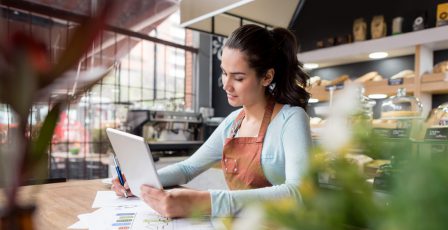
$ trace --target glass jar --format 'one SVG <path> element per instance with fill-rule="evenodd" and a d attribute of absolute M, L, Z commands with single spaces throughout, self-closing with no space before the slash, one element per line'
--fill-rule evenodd
<path fill-rule="evenodd" d="M 361 88 L 360 94 L 359 96 L 360 106 L 362 114 L 366 116 L 369 120 L 372 120 L 373 118 L 373 108 L 376 104 L 377 103 L 373 100 L 369 98 L 364 95 L 365 91 L 365 89 L 363 88 Z"/>
<path fill-rule="evenodd" d="M 421 118 L 422 109 L 422 105 L 418 98 L 411 96 L 406 96 L 406 88 L 399 88 L 397 91 L 397 95 L 389 98 L 384 101 L 383 102 L 381 110 L 381 119 L 404 119 Z"/>

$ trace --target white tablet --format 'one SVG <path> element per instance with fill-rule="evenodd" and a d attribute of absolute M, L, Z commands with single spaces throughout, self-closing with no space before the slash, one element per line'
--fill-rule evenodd
<path fill-rule="evenodd" d="M 158 177 L 157 171 L 148 145 L 142 137 L 134 135 L 111 128 L 107 128 L 106 131 L 116 156 L 117 156 L 122 172 L 125 176 L 129 186 L 132 192 L 135 196 L 140 197 L 140 186 L 143 184 L 149 185 L 153 187 L 161 189 L 163 188 Z"/>

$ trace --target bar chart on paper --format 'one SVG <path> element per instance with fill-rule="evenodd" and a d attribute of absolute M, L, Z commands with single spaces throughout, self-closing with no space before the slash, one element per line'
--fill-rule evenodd
<path fill-rule="evenodd" d="M 126 199 L 118 197 L 111 191 L 99 191 L 92 205 L 93 208 L 100 208 L 97 210 L 88 214 L 79 215 L 80 221 L 90 229 L 105 230 L 173 230 L 177 229 L 188 230 L 207 230 L 214 229 L 211 221 L 209 217 L 195 218 L 186 218 L 172 219 L 163 217 L 140 200 L 138 198 L 134 199 Z"/>
<path fill-rule="evenodd" d="M 116 230 L 129 230 L 133 229 L 150 230 L 172 230 L 179 229 L 186 230 L 190 229 L 199 230 L 206 230 L 213 229 L 213 227 L 209 219 L 210 218 L 196 219 L 172 219 L 163 217 L 159 215 L 155 214 L 151 211 L 144 211 L 140 210 L 136 212 L 116 212 L 113 220 L 111 223 L 111 229 Z"/>
<path fill-rule="evenodd" d="M 141 218 L 136 219 L 137 213 L 133 212 L 120 212 L 115 214 L 114 222 L 111 224 L 113 230 L 124 230 L 137 229 L 160 230 L 168 230 L 173 229 L 173 220 L 156 215 L 148 213 Z"/>
<path fill-rule="evenodd" d="M 180 219 L 172 219 L 163 217 L 154 213 L 150 211 L 139 211 L 132 226 L 132 229 L 158 230 L 173 230 L 178 229 L 187 230 L 191 229 L 192 230 L 207 230 L 214 229 L 211 223 L 209 218 L 197 219 L 184 218 Z"/>
<path fill-rule="evenodd" d="M 167 229 L 173 229 L 172 224 L 170 219 L 158 216 L 148 216 L 143 220 L 142 225 L 144 225 L 144 229 L 152 229 L 156 230 Z"/>
<path fill-rule="evenodd" d="M 126 212 L 122 213 L 116 213 L 114 222 L 112 224 L 112 229 L 120 230 L 124 230 L 131 229 L 133 223 L 135 218 L 136 214 L 135 212 Z"/>

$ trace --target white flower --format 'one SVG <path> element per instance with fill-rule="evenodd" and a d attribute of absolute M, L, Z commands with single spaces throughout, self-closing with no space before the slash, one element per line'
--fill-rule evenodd
<path fill-rule="evenodd" d="M 349 121 L 349 117 L 358 111 L 359 111 L 360 105 L 359 97 L 360 93 L 360 86 L 356 84 L 349 84 L 346 88 L 335 96 L 335 99 L 331 106 L 329 116 L 322 131 L 321 136 L 321 143 L 323 147 L 327 150 L 331 152 L 338 152 L 342 148 L 348 145 L 351 139 L 352 135 L 351 125 Z"/>

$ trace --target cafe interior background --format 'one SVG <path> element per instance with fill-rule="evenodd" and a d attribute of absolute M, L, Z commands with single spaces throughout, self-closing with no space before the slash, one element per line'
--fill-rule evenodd
<path fill-rule="evenodd" d="M 235 109 L 229 106 L 220 81 L 220 57 L 226 36 L 240 25 L 257 24 L 268 28 L 287 27 L 297 36 L 299 49 L 298 57 L 311 77 L 307 88 L 311 95 L 307 111 L 309 115 L 313 141 L 318 144 L 327 119 L 331 112 L 337 96 L 352 84 L 362 85 L 355 97 L 376 133 L 392 143 L 403 140 L 428 141 L 416 148 L 415 152 L 446 159 L 448 152 L 448 21 L 448 2 L 443 0 L 389 1 L 384 0 L 370 1 L 343 0 L 339 1 L 309 0 L 284 0 L 278 1 L 262 0 L 218 1 L 182 0 L 131 0 L 120 3 L 120 9 L 73 71 L 85 71 L 107 63 L 113 67 L 112 71 L 94 87 L 68 106 L 60 115 L 48 152 L 47 177 L 28 180 L 24 184 L 36 183 L 36 179 L 44 179 L 49 182 L 77 179 L 92 179 L 109 177 L 113 172 L 110 145 L 105 133 L 106 128 L 112 127 L 144 137 L 157 160 L 178 156 L 189 156 L 201 145 L 225 117 Z M 64 49 L 73 30 L 84 17 L 90 15 L 103 0 L 73 0 L 69 1 L 47 0 L 1 0 L 0 5 L 0 32 L 2 41 L 21 30 L 44 43 L 51 61 L 55 61 Z M 390 155 L 376 159 L 360 154 L 350 157 L 378 189 L 388 189 L 382 173 L 391 162 Z M 49 110 L 52 98 L 69 97 L 74 85 L 55 89 L 50 97 L 34 104 L 28 118 L 30 135 L 40 127 Z M 0 145 L 6 146 L 17 122 L 11 108 L 5 104 L 0 104 Z M 424 134 L 413 134 L 417 120 L 426 125 Z"/>

